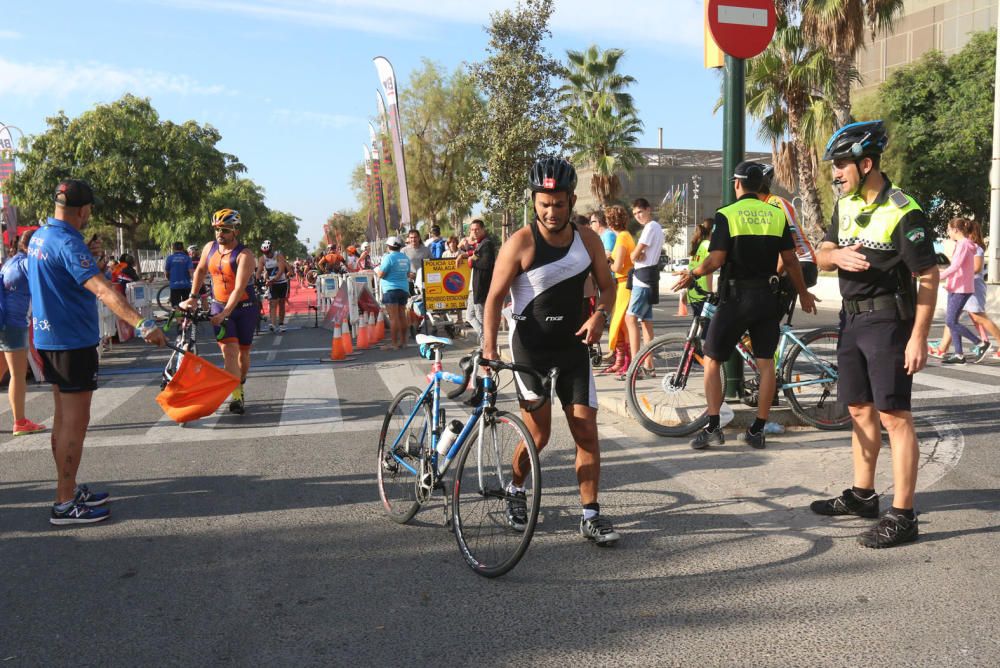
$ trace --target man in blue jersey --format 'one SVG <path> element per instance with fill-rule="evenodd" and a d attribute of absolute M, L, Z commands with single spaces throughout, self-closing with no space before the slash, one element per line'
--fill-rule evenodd
<path fill-rule="evenodd" d="M 143 318 L 109 282 L 101 273 L 81 234 L 90 218 L 95 199 L 90 185 L 81 180 L 65 180 L 55 189 L 55 214 L 33 235 L 28 248 L 28 278 L 32 300 L 32 324 L 35 346 L 42 358 L 45 380 L 52 384 L 55 409 L 51 440 L 57 475 L 56 499 L 51 511 L 50 522 L 55 525 L 88 524 L 106 519 L 110 514 L 106 505 L 110 494 L 92 491 L 85 485 L 77 485 L 76 479 L 89 420 L 92 395 L 97 386 L 99 329 L 97 298 L 121 319 L 134 324 L 137 331 L 147 342 L 162 346 L 167 342 L 163 333 L 152 320 Z"/>
<path fill-rule="evenodd" d="M 186 299 L 191 291 L 191 279 L 193 268 L 191 256 L 186 252 L 182 242 L 177 241 L 173 243 L 173 253 L 165 259 L 164 270 L 169 282 L 170 292 L 170 305 L 176 309 L 180 303 Z"/>

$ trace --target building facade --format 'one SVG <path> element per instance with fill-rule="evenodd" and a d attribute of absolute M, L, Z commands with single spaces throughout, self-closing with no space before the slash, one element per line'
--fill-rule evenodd
<path fill-rule="evenodd" d="M 895 23 L 893 33 L 888 35 L 880 35 L 874 40 L 869 39 L 865 49 L 857 55 L 856 64 L 862 79 L 858 87 L 858 93 L 862 95 L 875 90 L 895 69 L 915 61 L 931 50 L 941 51 L 946 57 L 954 54 L 967 44 L 974 32 L 986 31 L 998 25 L 998 2 L 994 0 L 906 0 L 901 14 Z"/>
<path fill-rule="evenodd" d="M 683 232 L 677 242 L 665 248 L 664 252 L 672 259 L 687 257 L 692 228 L 701 218 L 713 216 L 716 209 L 721 206 L 723 187 L 731 187 L 729 179 L 722 175 L 723 156 L 721 151 L 680 149 L 638 148 L 646 160 L 646 165 L 636 168 L 631 175 L 618 174 L 622 184 L 622 199 L 626 206 L 639 197 L 647 199 L 657 213 L 666 202 L 672 202 L 675 213 L 684 221 Z M 579 184 L 576 191 L 578 199 L 575 211 L 585 214 L 599 205 L 590 188 L 592 172 L 588 167 L 578 170 Z M 744 159 L 771 163 L 771 153 L 748 152 Z M 775 191 L 785 194 L 779 189 Z"/>

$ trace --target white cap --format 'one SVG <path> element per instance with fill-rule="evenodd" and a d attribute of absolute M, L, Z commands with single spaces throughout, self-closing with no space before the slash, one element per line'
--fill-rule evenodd
<path fill-rule="evenodd" d="M 399 238 L 395 236 L 391 236 L 386 239 L 386 246 L 391 247 L 399 248 L 403 245 Z"/>
<path fill-rule="evenodd" d="M 369 242 L 365 241 L 360 246 L 361 249 L 367 249 L 369 246 Z"/>

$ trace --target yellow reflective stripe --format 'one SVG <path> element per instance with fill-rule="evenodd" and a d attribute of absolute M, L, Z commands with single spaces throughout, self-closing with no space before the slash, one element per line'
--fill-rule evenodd
<path fill-rule="evenodd" d="M 841 246 L 861 243 L 864 247 L 876 250 L 895 250 L 895 245 L 892 239 L 895 230 L 903 216 L 914 210 L 921 209 L 910 197 L 908 206 L 901 208 L 888 201 L 870 211 L 868 205 L 861 197 L 844 197 L 838 201 L 838 240 Z M 869 222 L 862 226 L 858 221 L 866 213 Z"/>

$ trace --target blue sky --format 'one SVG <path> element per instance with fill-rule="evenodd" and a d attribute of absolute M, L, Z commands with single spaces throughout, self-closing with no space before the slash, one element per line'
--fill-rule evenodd
<path fill-rule="evenodd" d="M 248 167 L 248 175 L 266 189 L 268 206 L 300 216 L 300 238 L 315 241 L 328 214 L 358 206 L 349 184 L 349 174 L 362 157 L 362 144 L 368 141 L 367 121 L 374 116 L 378 82 L 371 58 L 380 54 L 392 60 L 400 87 L 400 104 L 406 105 L 406 82 L 423 57 L 449 68 L 484 58 L 487 38 L 484 29 L 491 12 L 515 6 L 515 0 L 107 0 L 89 2 L 7 2 L 0 27 L 0 121 L 32 134 L 44 130 L 44 119 L 62 109 L 71 117 L 128 92 L 149 97 L 163 118 L 212 124 L 222 132 L 221 149 L 239 156 Z M 567 49 L 582 49 L 593 43 L 627 50 L 619 69 L 639 79 L 633 90 L 645 130 L 642 146 L 656 146 L 658 128 L 663 126 L 665 147 L 719 149 L 722 141 L 722 116 L 711 112 L 719 90 L 717 74 L 702 67 L 702 0 L 625 0 L 613 4 L 596 0 L 557 0 L 548 50 L 562 60 Z M 747 150 L 767 150 L 748 129 Z"/>

